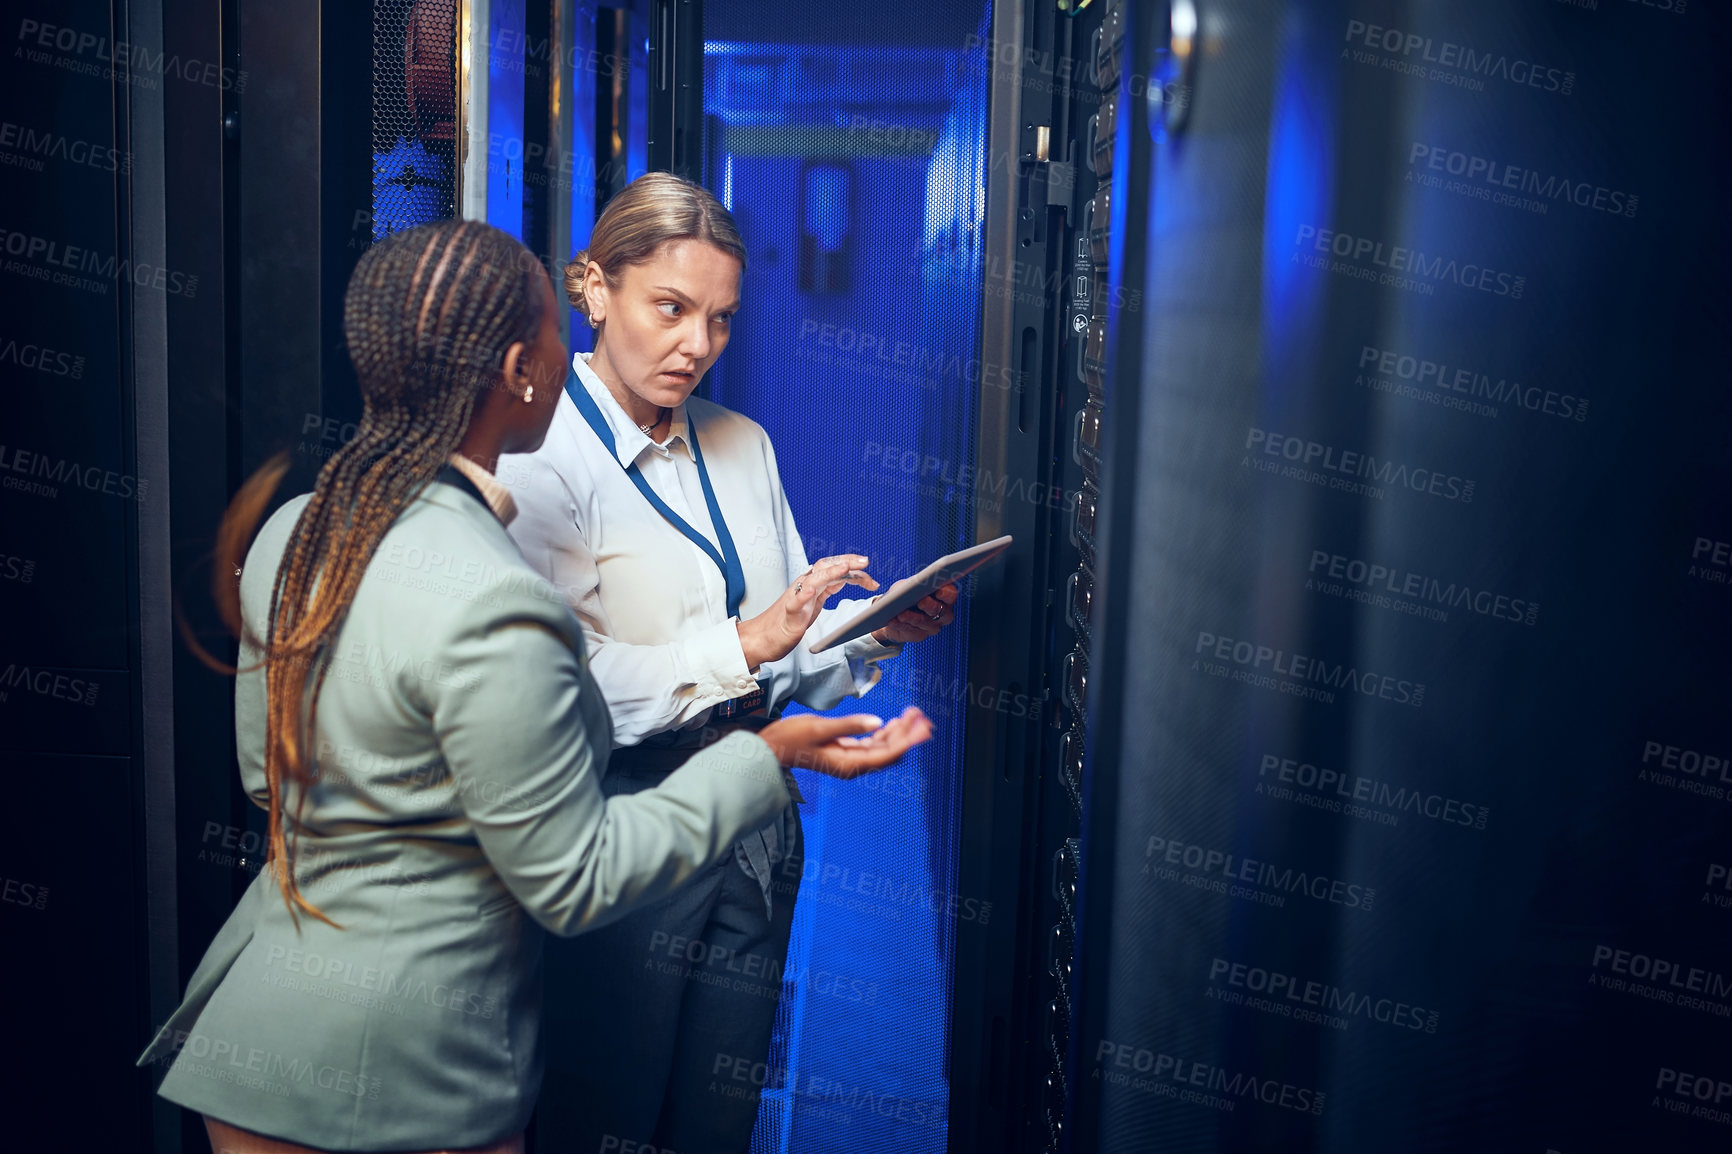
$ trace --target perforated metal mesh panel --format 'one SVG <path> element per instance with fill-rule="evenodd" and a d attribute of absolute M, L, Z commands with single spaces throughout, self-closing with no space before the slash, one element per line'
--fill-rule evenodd
<path fill-rule="evenodd" d="M 372 240 L 406 228 L 456 215 L 457 79 L 457 0 L 375 0 L 373 71 L 373 193 Z"/>
<path fill-rule="evenodd" d="M 978 360 L 986 142 L 986 74 L 968 67 L 963 46 L 983 26 L 984 3 L 890 4 L 863 15 L 827 14 L 823 36 L 773 26 L 749 4 L 706 3 L 706 178 L 737 216 L 750 255 L 731 344 L 708 376 L 710 396 L 765 426 L 809 556 L 863 551 L 880 580 L 890 581 L 971 542 L 977 494 L 972 447 L 982 370 Z M 882 776 L 846 784 L 804 776 L 806 858 L 753 1152 L 939 1152 L 946 1149 L 949 1090 L 946 1074 L 955 940 L 993 918 L 1010 916 L 957 891 L 963 721 L 969 705 L 966 590 L 955 627 L 883 664 L 883 678 L 855 708 L 889 717 L 914 704 L 934 718 L 938 735 Z"/>

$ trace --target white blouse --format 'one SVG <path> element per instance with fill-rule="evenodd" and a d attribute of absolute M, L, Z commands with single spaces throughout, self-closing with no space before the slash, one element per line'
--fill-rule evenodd
<path fill-rule="evenodd" d="M 624 471 L 634 460 L 656 495 L 714 545 L 717 541 L 689 444 L 688 424 L 694 422 L 713 489 L 737 549 L 746 581 L 739 617 L 760 614 L 810 565 L 784 493 L 770 440 L 757 422 L 696 396 L 674 410 L 667 442 L 658 445 L 640 431 L 579 353 L 572 365 L 612 431 L 617 451 L 611 455 L 568 396 L 562 396 L 544 444 L 537 452 L 502 456 L 495 476 L 514 493 L 518 514 L 508 527 L 528 563 L 562 592 L 585 628 L 590 668 L 612 713 L 615 748 L 636 745 L 661 732 L 702 728 L 715 706 L 764 686 L 772 714 L 791 700 L 821 711 L 867 691 L 880 677 L 876 662 L 900 653 L 900 645 L 882 646 L 868 635 L 814 656 L 807 648 L 857 608 L 850 600 L 822 612 L 803 640 L 785 657 L 749 671 L 727 603 L 725 579 L 715 562 L 654 509 Z"/>

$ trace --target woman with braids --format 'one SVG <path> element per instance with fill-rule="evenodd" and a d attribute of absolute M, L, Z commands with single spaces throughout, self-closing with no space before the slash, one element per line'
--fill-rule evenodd
<path fill-rule="evenodd" d="M 882 727 L 865 717 L 731 735 L 696 753 L 656 789 L 608 800 L 598 787 L 612 745 L 608 713 L 587 669 L 583 631 L 559 596 L 526 566 L 505 530 L 513 500 L 490 473 L 501 453 L 533 450 L 545 436 L 566 364 L 552 288 L 538 261 L 507 235 L 483 224 L 446 222 L 393 235 L 362 256 L 345 297 L 344 330 L 365 400 L 358 434 L 323 466 L 312 494 L 289 501 L 261 528 L 236 581 L 218 578 L 218 602 L 242 641 L 236 692 L 237 747 L 244 785 L 269 815 L 270 857 L 193 974 L 186 997 L 140 1062 L 172 1061 L 159 1092 L 204 1116 L 215 1151 L 519 1151 L 540 1083 L 541 954 L 544 931 L 573 935 L 659 898 L 700 873 L 789 803 L 787 764 L 804 763 L 845 778 L 889 763 L 931 731 L 915 712 Z M 219 534 L 219 573 L 228 574 L 283 471 L 280 458 L 242 489 Z"/>
<path fill-rule="evenodd" d="M 808 647 L 848 610 L 823 605 L 848 582 L 876 589 L 864 555 L 839 555 L 808 563 L 766 432 L 754 421 L 691 394 L 726 346 L 739 299 L 746 251 L 731 216 L 708 190 L 670 174 L 650 172 L 616 195 L 596 222 L 590 247 L 566 266 L 565 290 L 596 331 L 594 353 L 577 357 L 542 449 L 503 461 L 499 472 L 522 510 L 510 529 L 526 559 L 569 599 L 584 627 L 594 675 L 612 713 L 614 750 L 603 791 L 624 798 L 655 787 L 694 747 L 770 724 L 790 701 L 821 710 L 868 691 L 880 677 L 876 663 L 949 624 L 957 590 L 949 585 L 878 632 L 815 656 Z M 757 1113 L 757 1086 L 726 1075 L 765 1067 L 802 868 L 798 811 L 791 805 L 747 834 L 690 886 L 589 936 L 556 945 L 549 958 L 547 1090 L 537 1126 L 538 1146 L 567 1154 L 639 1144 L 686 1154 L 746 1151 Z"/>

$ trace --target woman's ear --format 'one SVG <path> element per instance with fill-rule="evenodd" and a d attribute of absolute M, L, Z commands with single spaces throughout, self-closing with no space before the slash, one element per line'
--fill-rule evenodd
<path fill-rule="evenodd" d="M 596 261 L 592 260 L 587 263 L 583 280 L 583 290 L 587 304 L 586 313 L 592 324 L 598 324 L 605 320 L 610 294 L 607 282 L 600 265 Z"/>
<path fill-rule="evenodd" d="M 531 362 L 530 349 L 528 343 L 519 341 L 511 344 L 506 350 L 502 366 L 502 387 L 512 398 L 520 400 L 526 388 L 531 386 L 530 376 Z"/>

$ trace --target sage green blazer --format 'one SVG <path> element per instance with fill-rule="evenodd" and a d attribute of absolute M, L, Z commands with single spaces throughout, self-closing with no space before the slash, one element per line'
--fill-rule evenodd
<path fill-rule="evenodd" d="M 342 928 L 307 917 L 292 920 L 269 868 L 255 879 L 194 972 L 183 1002 L 139 1060 L 169 1065 L 159 1092 L 174 1102 L 248 1130 L 329 1150 L 420 1150 L 485 1144 L 523 1129 L 536 1100 L 542 1073 L 539 1028 L 544 934 L 576 935 L 668 893 L 790 803 L 783 770 L 758 737 L 734 732 L 693 757 L 655 789 L 605 799 L 599 787 L 612 739 L 606 707 L 586 668 L 581 628 L 558 591 L 531 570 L 477 491 L 452 470 L 415 500 L 386 534 L 337 637 L 318 703 L 313 738 L 321 776 L 305 793 L 294 859 L 301 892 Z M 257 648 L 245 644 L 236 685 L 237 743 L 242 781 L 254 801 L 264 806 L 265 685 Z M 247 556 L 241 580 L 242 615 L 263 636 L 275 575 L 307 497 L 301 496 L 270 517 Z"/>

